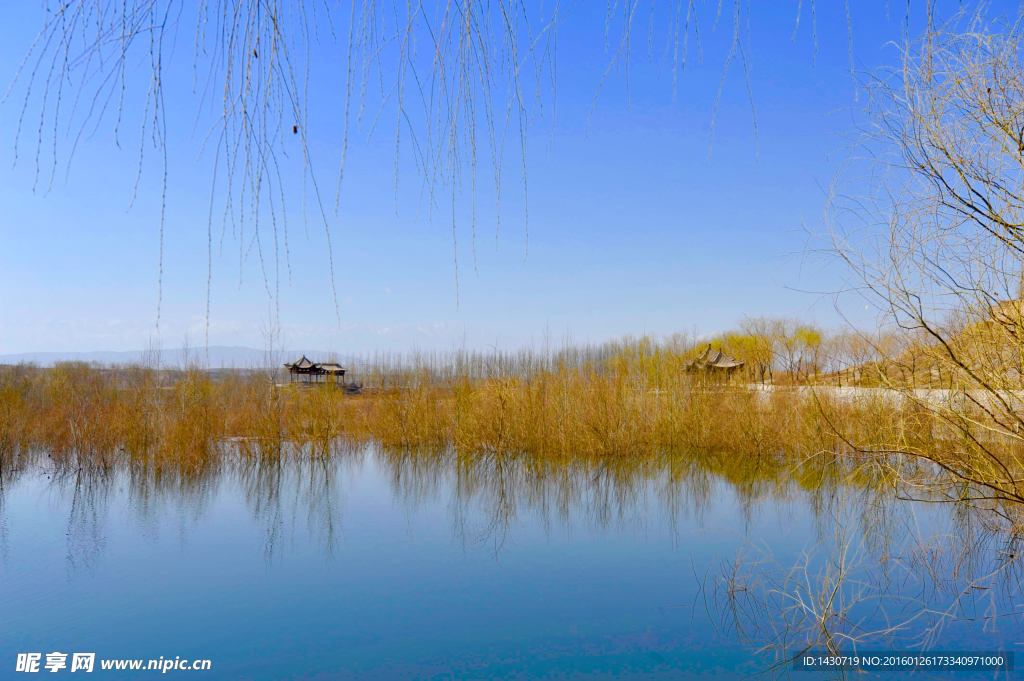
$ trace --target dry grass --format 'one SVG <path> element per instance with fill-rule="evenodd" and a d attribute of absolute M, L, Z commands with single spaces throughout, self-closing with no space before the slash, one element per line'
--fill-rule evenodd
<path fill-rule="evenodd" d="M 138 476 L 188 476 L 218 467 L 227 449 L 259 462 L 275 461 L 288 451 L 304 450 L 326 458 L 339 441 L 357 445 L 373 441 L 389 451 L 449 452 L 470 462 L 500 457 L 540 466 L 660 467 L 666 463 L 720 477 L 751 491 L 791 478 L 810 490 L 838 477 L 865 486 L 888 485 L 914 498 L 961 500 L 967 498 L 1015 517 L 1013 498 L 972 491 L 962 472 L 979 470 L 959 442 L 971 443 L 978 435 L 954 429 L 918 404 L 871 391 L 852 400 L 827 389 L 791 388 L 764 389 L 754 384 L 704 382 L 684 372 L 684 354 L 640 340 L 595 353 L 431 358 L 364 366 L 364 394 L 282 383 L 272 373 L 252 372 L 215 379 L 200 369 L 169 372 L 140 366 L 101 367 L 69 362 L 47 369 L 24 365 L 0 367 L 0 476 L 46 457 L 65 469 L 130 467 Z M 1015 440 L 1006 442 L 1001 466 L 1016 466 Z"/>
<path fill-rule="evenodd" d="M 462 453 L 521 454 L 550 459 L 649 456 L 668 450 L 686 450 L 726 459 L 788 456 L 809 457 L 822 452 L 835 452 L 843 446 L 827 419 L 855 417 L 867 432 L 894 431 L 902 420 L 879 415 L 870 407 L 830 404 L 825 408 L 807 395 L 788 390 L 758 391 L 743 385 L 706 385 L 686 377 L 677 354 L 642 347 L 624 350 L 603 362 L 566 363 L 524 372 L 504 371 L 492 376 L 471 377 L 467 371 L 450 371 L 440 378 L 426 368 L 393 374 L 379 387 L 354 397 L 338 390 L 281 385 L 261 372 L 215 380 L 197 369 L 171 375 L 143 367 L 103 368 L 68 362 L 49 370 L 28 366 L 0 367 L 0 454 L 6 467 L 36 449 L 68 463 L 104 467 L 120 461 L 201 468 L 217 455 L 219 445 L 230 438 L 263 455 L 279 450 L 285 442 L 314 446 L 325 452 L 338 437 L 357 442 L 374 440 L 389 448 L 453 448 Z"/>

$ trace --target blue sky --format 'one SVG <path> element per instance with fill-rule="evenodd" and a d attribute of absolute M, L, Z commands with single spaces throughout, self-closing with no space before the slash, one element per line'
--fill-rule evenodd
<path fill-rule="evenodd" d="M 422 199 L 420 179 L 409 153 L 401 154 L 396 178 L 393 138 L 386 132 L 351 134 L 338 215 L 332 210 L 341 146 L 344 43 L 323 38 L 312 52 L 308 137 L 319 183 L 325 188 L 334 258 L 336 314 L 322 221 L 302 222 L 301 165 L 287 165 L 290 279 L 283 258 L 279 297 L 270 298 L 255 255 L 239 264 L 239 242 L 215 219 L 208 343 L 263 347 L 263 328 L 278 314 L 286 347 L 360 352 L 469 345 L 511 348 L 569 334 L 577 341 L 600 341 L 625 334 L 724 331 L 745 314 L 800 315 L 830 326 L 840 321 L 830 302 L 812 292 L 836 288 L 843 274 L 798 257 L 804 244 L 802 226 L 815 226 L 859 103 L 850 69 L 849 36 L 843 3 L 817 3 L 815 48 L 809 6 L 793 38 L 798 2 L 755 3 L 750 9 L 750 84 L 759 128 L 756 142 L 747 91 L 739 61 L 727 73 L 708 155 L 713 108 L 732 34 L 731 4 L 713 31 L 714 5 L 700 5 L 702 60 L 692 46 L 674 98 L 671 73 L 646 55 L 646 25 L 631 60 L 628 94 L 623 68 L 614 69 L 591 107 L 610 57 L 604 47 L 605 3 L 576 2 L 558 29 L 557 91 L 544 95 L 545 116 L 536 117 L 527 137 L 527 191 L 524 197 L 517 141 L 506 142 L 500 232 L 495 239 L 495 205 L 489 164 L 480 164 L 474 264 L 467 187 L 456 199 L 458 294 L 451 214 L 443 202 L 430 214 Z M 201 154 L 200 97 L 192 92 L 192 23 L 184 18 L 167 78 L 168 176 L 160 324 L 157 328 L 160 182 L 159 154 L 148 149 L 137 197 L 129 211 L 138 161 L 138 115 L 128 114 L 121 146 L 114 145 L 112 117 L 78 147 L 72 166 L 60 153 L 53 188 L 34 187 L 38 105 L 23 131 L 18 162 L 14 164 L 14 136 L 24 94 L 20 81 L 0 114 L 0 352 L 135 350 L 153 336 L 172 349 L 188 334 L 201 346 L 206 334 L 207 231 L 213 156 Z M 903 13 L 880 2 L 850 3 L 856 68 L 867 71 L 891 62 L 903 30 Z M 0 77 L 11 80 L 43 19 L 37 3 L 15 3 L 0 29 Z M 128 79 L 137 100 L 147 84 L 145 67 Z M 913 4 L 911 26 L 920 26 L 926 7 Z M 938 14 L 951 14 L 960 3 L 938 3 Z M 43 148 L 44 177 L 51 162 Z"/>

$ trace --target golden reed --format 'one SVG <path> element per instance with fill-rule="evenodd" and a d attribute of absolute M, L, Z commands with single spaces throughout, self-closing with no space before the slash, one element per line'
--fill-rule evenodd
<path fill-rule="evenodd" d="M 0 479 L 47 459 L 61 470 L 131 470 L 133 474 L 183 480 L 216 469 L 230 454 L 264 462 L 294 451 L 328 457 L 341 442 L 357 446 L 372 443 L 394 453 L 453 453 L 466 463 L 493 457 L 551 469 L 579 465 L 612 470 L 698 468 L 741 485 L 795 478 L 799 484 L 816 489 L 827 475 L 870 486 L 899 486 L 902 493 L 922 498 L 998 506 L 1018 504 L 1024 475 L 1019 440 L 992 434 L 968 407 L 958 421 L 886 390 L 767 386 L 735 379 L 730 383 L 705 380 L 685 372 L 684 355 L 642 342 L 580 361 L 526 356 L 490 364 L 425 361 L 374 367 L 364 374 L 364 391 L 357 396 L 326 386 L 302 387 L 272 372 L 229 372 L 222 378 L 196 368 L 167 371 L 140 366 L 104 367 L 68 362 L 47 369 L 28 365 L 0 366 Z"/>
<path fill-rule="evenodd" d="M 267 453 L 290 443 L 327 449 L 338 438 L 405 448 L 453 448 L 462 452 L 527 454 L 547 458 L 649 456 L 667 449 L 727 453 L 731 456 L 806 456 L 843 449 L 851 431 L 838 435 L 835 422 L 843 422 L 863 442 L 883 443 L 898 435 L 911 415 L 861 401 L 845 403 L 812 392 L 785 388 L 769 389 L 739 381 L 730 384 L 700 381 L 685 373 L 683 356 L 639 343 L 596 361 L 519 364 L 486 372 L 457 367 L 415 366 L 369 376 L 363 393 L 355 396 L 326 386 L 302 387 L 263 372 L 234 373 L 215 379 L 203 370 L 161 371 L 140 366 L 102 367 L 67 362 L 48 369 L 27 365 L 0 367 L 0 455 L 9 467 L 18 454 L 38 449 L 63 462 L 105 466 L 124 461 L 201 468 L 227 441 Z"/>

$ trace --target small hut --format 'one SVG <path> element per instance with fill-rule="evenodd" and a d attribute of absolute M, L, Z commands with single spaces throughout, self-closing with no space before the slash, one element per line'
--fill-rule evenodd
<path fill-rule="evenodd" d="M 731 379 L 732 375 L 740 370 L 745 366 L 745 362 L 730 357 L 723 352 L 714 350 L 710 344 L 704 352 L 696 358 L 686 363 L 686 372 L 711 377 L 723 378 L 727 380 Z"/>
<path fill-rule="evenodd" d="M 342 366 L 334 362 L 320 363 L 311 362 L 304 354 L 299 361 L 291 363 L 285 363 L 284 367 L 288 370 L 290 382 L 299 382 L 307 384 L 322 383 L 330 383 L 336 385 L 344 385 L 344 378 L 346 371 Z"/>

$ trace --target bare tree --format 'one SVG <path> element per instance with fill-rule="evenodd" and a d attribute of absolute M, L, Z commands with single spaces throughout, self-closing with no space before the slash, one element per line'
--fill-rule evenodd
<path fill-rule="evenodd" d="M 827 374 L 834 375 L 839 387 L 843 386 L 844 371 L 848 369 L 850 363 L 848 349 L 847 334 L 841 331 L 837 333 L 826 333 L 823 339 L 821 352 L 823 367 Z"/>
<path fill-rule="evenodd" d="M 951 476 L 950 493 L 959 499 L 1024 501 L 1024 422 L 1019 381 L 1024 354 L 1024 317 L 1020 295 L 1024 261 L 1024 80 L 1022 17 L 1020 13 L 1009 22 L 990 21 L 978 13 L 964 14 L 900 47 L 901 67 L 872 76 L 867 82 L 868 104 L 857 149 L 836 186 L 826 218 L 828 252 L 848 266 L 850 286 L 842 293 L 877 307 L 882 325 L 915 338 L 914 353 L 892 347 L 892 334 L 871 337 L 880 382 L 940 424 L 940 436 L 926 444 L 895 442 L 891 448 L 929 459 Z M 915 376 L 922 361 L 944 389 L 920 395 L 907 376 Z M 892 373 L 887 368 L 898 364 L 903 370 Z"/>
<path fill-rule="evenodd" d="M 750 340 L 750 347 L 747 359 L 751 367 L 753 378 L 764 384 L 766 379 L 773 381 L 772 368 L 776 359 L 776 340 L 775 336 L 778 330 L 777 320 L 771 317 L 760 316 L 758 317 L 747 317 L 740 321 L 740 327 Z"/>

